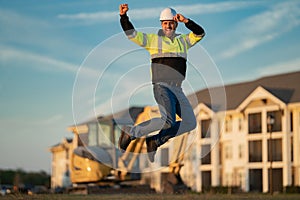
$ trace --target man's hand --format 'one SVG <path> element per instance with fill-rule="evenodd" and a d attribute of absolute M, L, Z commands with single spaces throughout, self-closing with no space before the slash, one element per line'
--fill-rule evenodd
<path fill-rule="evenodd" d="M 126 14 L 129 9 L 128 6 L 128 4 L 120 4 L 119 8 L 120 14 L 121 15 L 122 15 Z"/>
<path fill-rule="evenodd" d="M 182 14 L 176 14 L 174 17 L 174 21 L 186 23 L 189 21 L 187 17 L 186 19 Z"/>

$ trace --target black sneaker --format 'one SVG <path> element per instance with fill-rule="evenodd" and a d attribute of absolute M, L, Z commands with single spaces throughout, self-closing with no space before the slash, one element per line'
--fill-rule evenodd
<path fill-rule="evenodd" d="M 147 138 L 146 139 L 147 149 L 148 157 L 150 161 L 150 162 L 154 162 L 154 159 L 158 146 L 155 141 L 153 137 L 149 137 Z"/>
<path fill-rule="evenodd" d="M 119 149 L 124 152 L 125 150 L 126 152 L 126 150 L 129 145 L 131 141 L 131 136 L 127 133 L 129 133 L 131 128 L 129 127 L 127 127 L 123 128 L 127 130 L 123 130 L 120 136 L 118 143 Z"/>

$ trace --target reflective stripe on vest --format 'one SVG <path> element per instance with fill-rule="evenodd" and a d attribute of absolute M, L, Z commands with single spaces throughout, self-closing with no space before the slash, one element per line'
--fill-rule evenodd
<path fill-rule="evenodd" d="M 162 48 L 163 43 L 163 39 L 160 35 L 158 38 L 158 44 L 157 49 L 158 47 L 158 53 L 156 54 L 151 54 L 151 59 L 155 58 L 166 57 L 182 57 L 186 59 L 187 59 L 187 49 L 186 44 L 183 37 L 179 37 L 180 43 L 182 44 L 183 48 L 183 52 L 167 52 L 163 53 L 163 46 Z"/>
<path fill-rule="evenodd" d="M 146 33 L 142 33 L 143 39 L 142 44 L 140 40 L 138 43 L 141 47 L 146 47 L 147 43 L 147 34 Z M 135 36 L 136 37 L 138 33 L 135 29 L 132 34 L 127 36 L 130 40 L 134 40 Z"/>

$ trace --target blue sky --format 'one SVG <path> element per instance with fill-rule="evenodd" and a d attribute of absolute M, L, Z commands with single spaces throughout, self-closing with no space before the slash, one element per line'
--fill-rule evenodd
<path fill-rule="evenodd" d="M 0 168 L 22 168 L 26 170 L 41 170 L 50 171 L 50 154 L 47 148 L 61 141 L 65 137 L 72 137 L 71 133 L 66 130 L 68 126 L 98 115 L 114 112 L 132 105 L 145 105 L 154 103 L 151 88 L 149 70 L 149 59 L 147 53 L 127 40 L 121 30 L 119 23 L 118 6 L 122 1 L 93 0 L 85 1 L 74 0 L 70 1 L 64 0 L 0 0 L 0 124 L 1 128 L 0 151 Z M 158 20 L 160 12 L 163 8 L 170 6 L 203 26 L 207 34 L 203 40 L 195 47 L 189 58 L 197 65 L 190 64 L 185 88 L 189 92 L 216 85 L 234 83 L 251 80 L 264 76 L 300 70 L 299 45 L 300 25 L 300 2 L 295 0 L 283 1 L 279 0 L 199 1 L 194 0 L 188 1 L 167 0 L 139 1 L 128 1 L 130 18 L 137 29 L 145 31 L 157 30 L 160 25 Z M 184 33 L 189 32 L 183 25 L 179 25 L 178 31 Z"/>

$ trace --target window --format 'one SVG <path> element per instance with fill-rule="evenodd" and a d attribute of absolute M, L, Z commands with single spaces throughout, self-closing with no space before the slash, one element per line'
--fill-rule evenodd
<path fill-rule="evenodd" d="M 220 142 L 219 145 L 219 158 L 222 158 L 220 159 L 219 159 L 219 163 L 221 166 L 222 163 L 222 159 L 223 161 L 222 156 L 223 151 L 222 148 L 224 145 L 223 146 Z"/>
<path fill-rule="evenodd" d="M 232 148 L 231 144 L 227 144 L 226 146 L 225 144 L 225 158 L 228 159 L 232 159 Z"/>
<path fill-rule="evenodd" d="M 281 126 L 282 128 L 282 111 L 280 110 L 277 111 L 267 112 L 267 116 L 271 115 L 272 116 L 274 117 L 274 124 L 272 126 L 272 132 L 273 132 L 281 131 L 282 130 Z M 269 129 L 268 131 L 270 131 Z"/>
<path fill-rule="evenodd" d="M 210 189 L 211 185 L 211 171 L 202 171 L 201 180 L 202 178 L 202 190 L 207 191 Z"/>
<path fill-rule="evenodd" d="M 263 180 L 262 175 L 262 169 L 250 169 L 249 172 L 250 191 L 257 192 L 262 192 L 262 184 Z"/>
<path fill-rule="evenodd" d="M 243 128 L 243 118 L 240 117 L 238 120 L 238 129 L 240 132 Z"/>
<path fill-rule="evenodd" d="M 249 162 L 261 162 L 262 160 L 262 141 L 258 140 L 259 141 L 249 141 Z"/>
<path fill-rule="evenodd" d="M 97 134 L 97 124 L 95 123 L 92 123 L 88 124 L 89 133 L 88 134 L 88 145 L 91 146 L 96 146 L 97 144 L 98 139 L 96 138 L 98 137 Z"/>
<path fill-rule="evenodd" d="M 293 113 L 291 110 L 290 115 L 290 131 L 293 132 Z"/>
<path fill-rule="evenodd" d="M 274 192 L 282 192 L 283 190 L 283 172 L 282 168 L 278 168 L 276 169 L 272 169 L 272 188 Z M 271 187 L 270 181 L 271 183 L 270 176 L 271 171 L 269 168 L 268 173 L 269 190 L 270 192 L 270 185 Z"/>
<path fill-rule="evenodd" d="M 282 161 L 282 143 L 281 139 L 272 139 L 270 144 L 270 140 L 268 140 L 268 161 L 271 161 L 271 157 L 272 159 L 272 161 L 278 161 Z M 272 157 L 271 156 L 272 154 Z"/>
<path fill-rule="evenodd" d="M 120 138 L 122 130 L 120 129 L 119 125 L 115 125 L 113 126 L 114 128 L 114 141 L 113 141 L 116 147 L 118 148 L 118 139 Z"/>
<path fill-rule="evenodd" d="M 290 141 L 291 147 L 290 145 L 291 150 L 290 148 L 291 154 L 291 160 L 293 163 L 294 159 L 294 152 L 293 147 L 294 149 L 293 145 L 294 147 L 293 142 L 293 137 L 291 137 L 291 143 Z"/>
<path fill-rule="evenodd" d="M 108 124 L 103 123 L 99 123 L 98 130 L 98 145 L 101 146 L 111 146 L 111 126 Z"/>
<path fill-rule="evenodd" d="M 262 126 L 261 113 L 252 113 L 254 114 L 249 114 L 248 117 L 248 129 L 250 134 L 260 133 L 262 132 L 261 129 Z"/>
<path fill-rule="evenodd" d="M 211 119 L 207 119 L 209 120 L 201 120 L 201 138 L 210 138 L 210 134 L 211 136 L 210 131 Z"/>
<path fill-rule="evenodd" d="M 111 126 L 103 123 L 97 124 L 99 123 L 91 123 L 87 125 L 89 126 L 88 140 L 88 145 L 91 146 L 97 146 L 95 145 L 102 146 L 110 146 L 111 144 L 110 136 L 111 134 Z"/>
<path fill-rule="evenodd" d="M 229 119 L 228 117 L 225 121 L 225 132 L 228 132 L 226 133 L 231 132 L 232 132 L 232 123 L 231 116 Z"/>
<path fill-rule="evenodd" d="M 243 157 L 244 153 L 244 146 L 240 144 L 238 147 L 238 153 L 239 159 L 242 159 L 244 156 Z"/>
<path fill-rule="evenodd" d="M 210 145 L 202 145 L 201 148 L 201 163 L 204 164 L 211 164 L 211 149 Z"/>
<path fill-rule="evenodd" d="M 296 179 L 295 181 L 296 177 L 295 175 L 297 172 L 297 168 L 293 166 L 291 170 L 292 184 L 290 185 L 295 186 L 295 185 Z"/>

